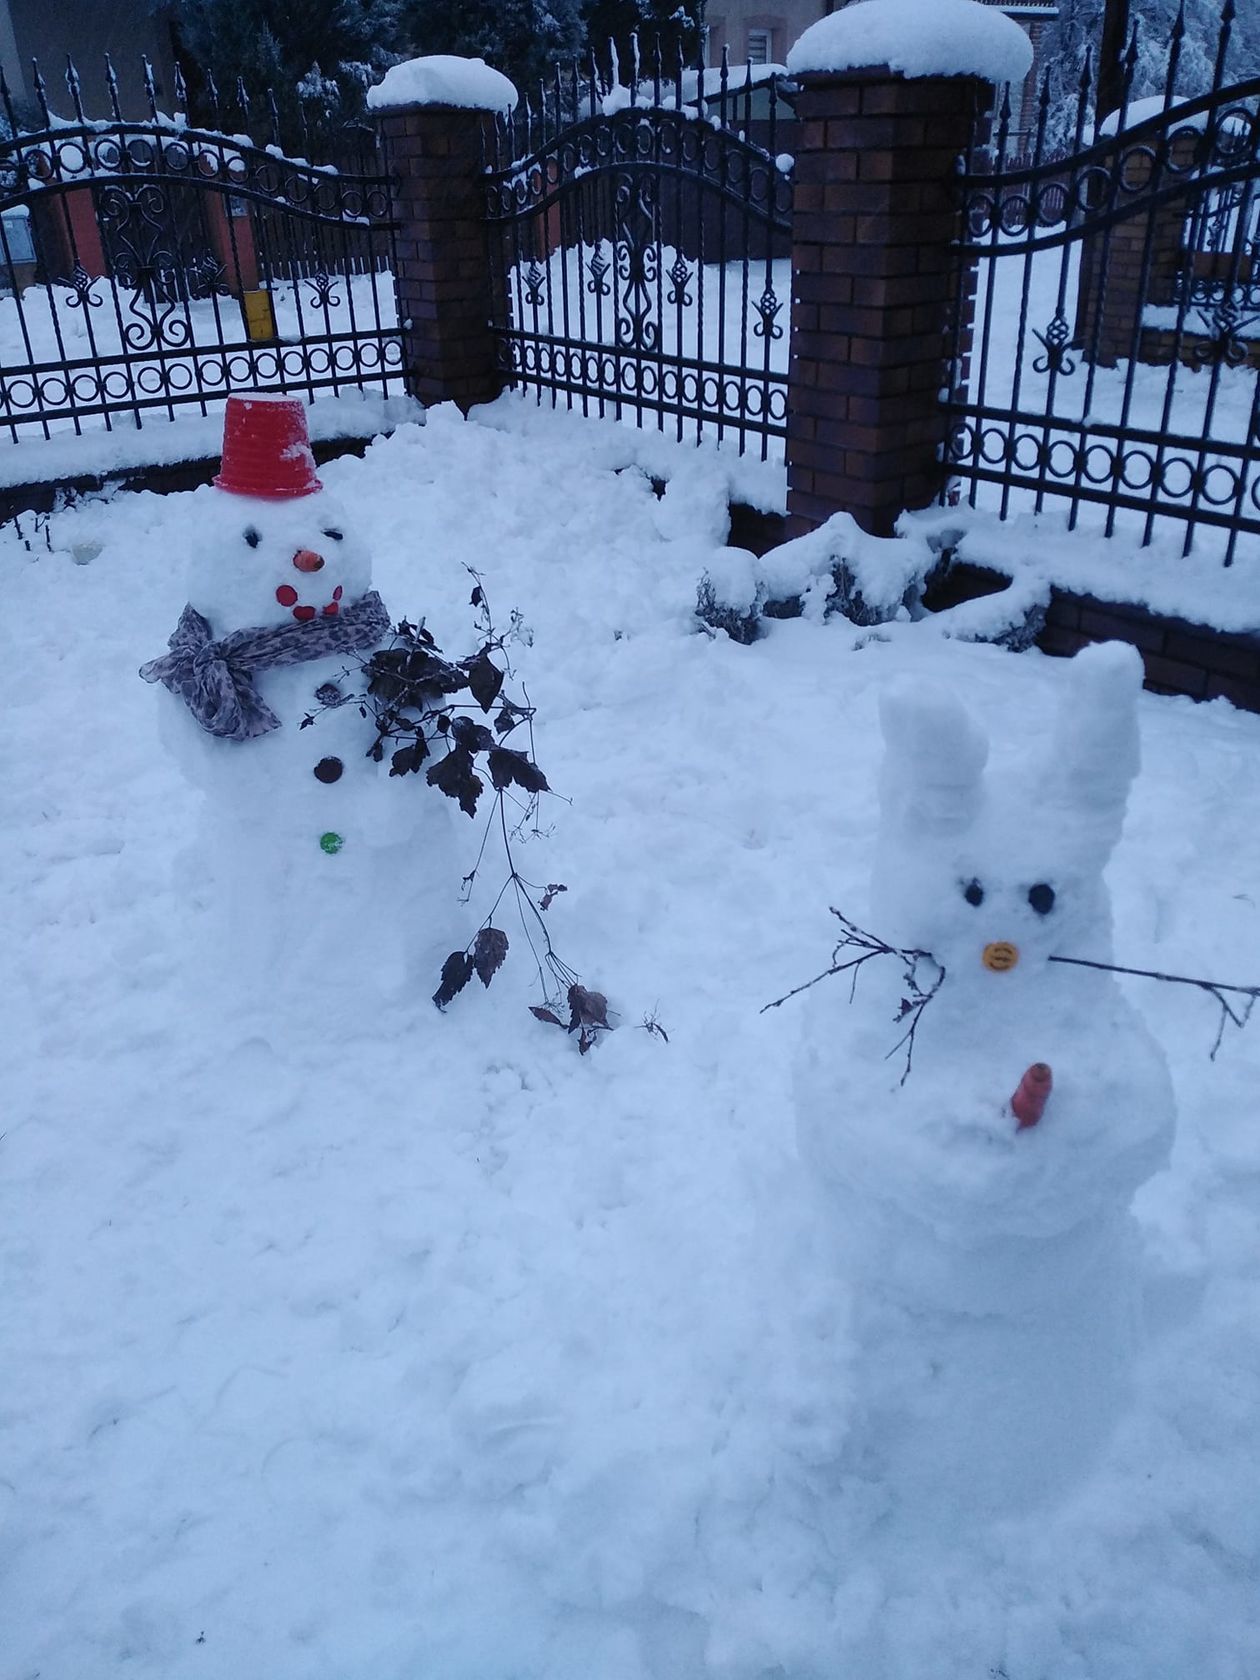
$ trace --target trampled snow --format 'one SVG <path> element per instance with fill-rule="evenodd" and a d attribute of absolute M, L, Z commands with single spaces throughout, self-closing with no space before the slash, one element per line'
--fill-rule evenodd
<path fill-rule="evenodd" d="M 366 101 L 369 110 L 387 110 L 400 107 L 434 105 L 505 112 L 515 109 L 519 95 L 509 78 L 480 59 L 448 55 L 427 55 L 402 62 L 391 67 L 380 81 L 368 90 Z"/>
<path fill-rule="evenodd" d="M 789 74 L 823 73 L 885 66 L 908 77 L 975 75 L 997 83 L 1022 81 L 1032 66 L 1032 45 L 1023 29 L 999 9 L 976 0 L 862 0 L 819 19 L 802 34 L 787 53 Z"/>
<path fill-rule="evenodd" d="M 0 1314 L 0 1676 L 65 1680 L 111 1675 L 480 1680 L 923 1680 L 1250 1680 L 1260 1667 L 1256 1462 L 1260 1022 L 1228 1035 L 1214 1062 L 1215 1004 L 1192 987 L 1118 982 L 1168 1057 L 1180 1117 L 1170 1164 L 1138 1193 L 1136 1270 L 1147 1321 L 1114 1433 L 1041 1509 L 944 1517 L 878 1462 L 896 1445 L 891 1429 L 856 1466 L 869 1373 L 917 1392 L 915 1347 L 880 1367 L 815 1180 L 797 1157 L 793 1077 L 811 1013 L 800 998 L 762 1015 L 761 1006 L 828 965 L 837 907 L 869 926 L 883 756 L 878 701 L 891 689 L 956 694 L 991 742 L 986 781 L 1014 797 L 1074 690 L 1074 664 L 936 638 L 915 625 L 879 626 L 859 650 L 840 622 L 777 621 L 748 649 L 695 629 L 694 584 L 727 539 L 727 457 L 505 400 L 469 423 L 450 408 L 319 471 L 371 556 L 375 587 L 455 653 L 474 645 L 466 563 L 477 566 L 501 627 L 520 609 L 510 656 L 537 709 L 536 756 L 560 796 L 518 848 L 528 878 L 567 884 L 546 914 L 558 951 L 609 997 L 618 1026 L 588 1055 L 527 1012 L 539 995 L 519 922 L 504 971 L 439 1014 L 425 996 L 354 1010 L 355 970 L 328 959 L 249 1011 L 203 992 L 192 956 L 214 910 L 213 885 L 178 866 L 197 829 L 197 798 L 160 741 L 160 693 L 137 679 L 184 605 L 181 563 L 211 493 L 122 495 L 55 515 L 50 554 L 2 533 L 9 657 L 4 661 L 5 1035 Z M 1256 982 L 1260 718 L 1145 694 L 1136 705 L 1143 760 L 1108 876 L 1118 962 L 1185 975 Z M 502 881 L 490 860 L 465 906 L 445 865 L 434 869 L 424 937 L 462 945 Z M 1045 833 L 1045 807 L 1029 802 L 1021 847 Z M 481 831 L 455 811 L 456 833 L 471 863 Z M 842 979 L 808 994 L 845 1009 Z M 1074 1074 L 1070 1034 L 1055 1079 Z M 398 795 L 435 799 L 413 776 Z"/>

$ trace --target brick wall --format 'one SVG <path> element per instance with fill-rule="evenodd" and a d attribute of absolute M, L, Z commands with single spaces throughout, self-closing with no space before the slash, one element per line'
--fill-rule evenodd
<path fill-rule="evenodd" d="M 1038 646 L 1050 654 L 1071 655 L 1090 642 L 1120 640 L 1138 647 L 1144 661 L 1146 686 L 1154 691 L 1202 699 L 1225 698 L 1241 708 L 1260 713 L 1260 634 L 1221 632 L 1179 619 L 1161 617 L 1141 607 L 1111 603 L 1092 597 L 1055 590 Z"/>

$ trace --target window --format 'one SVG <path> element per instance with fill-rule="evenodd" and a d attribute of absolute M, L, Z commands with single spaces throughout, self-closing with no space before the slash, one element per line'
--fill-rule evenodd
<path fill-rule="evenodd" d="M 771 62 L 772 52 L 771 31 L 767 29 L 749 29 L 747 33 L 747 61 L 755 65 L 763 65 Z"/>

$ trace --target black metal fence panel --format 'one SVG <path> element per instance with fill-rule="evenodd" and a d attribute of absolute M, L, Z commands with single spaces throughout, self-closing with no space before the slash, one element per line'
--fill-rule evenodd
<path fill-rule="evenodd" d="M 124 121 L 116 100 L 106 119 L 88 118 L 73 65 L 65 79 L 73 114 L 54 115 L 41 78 L 39 126 L 24 128 L 0 76 L 0 95 L 11 136 L 0 141 L 0 438 L 50 437 L 195 410 L 204 415 L 234 390 L 269 389 L 307 395 L 356 389 L 402 391 L 402 353 L 393 282 L 395 232 L 388 175 L 286 157 L 278 150 L 153 111 L 145 121 Z"/>
<path fill-rule="evenodd" d="M 960 322 L 974 287 L 974 331 L 956 340 L 950 459 L 954 495 L 1006 515 L 1066 499 L 1070 528 L 1083 524 L 1149 544 L 1159 532 L 1177 532 L 1183 553 L 1202 547 L 1232 565 L 1241 536 L 1260 533 L 1260 79 L 1229 85 L 1225 79 L 1233 9 L 1225 4 L 1212 88 L 1193 100 L 1175 96 L 1185 24 L 1173 28 L 1164 96 L 1134 102 L 1130 97 L 1137 54 L 1136 30 L 1126 55 L 1122 107 L 1087 137 L 1091 89 L 1088 67 L 1082 81 L 1071 155 L 1053 156 L 1045 145 L 1050 92 L 1043 87 L 1039 128 L 1031 158 L 1008 153 L 1010 106 L 1003 106 L 994 132 L 981 123 L 959 181 L 966 226 Z"/>
<path fill-rule="evenodd" d="M 487 166 L 487 212 L 499 288 L 495 323 L 502 365 L 515 385 L 589 415 L 644 418 L 676 436 L 728 438 L 766 458 L 786 434 L 791 241 L 791 85 L 753 68 L 686 69 L 680 60 L 667 77 L 658 65 L 647 79 L 633 69 L 627 86 L 601 84 L 594 72 L 562 74 L 498 124 Z"/>

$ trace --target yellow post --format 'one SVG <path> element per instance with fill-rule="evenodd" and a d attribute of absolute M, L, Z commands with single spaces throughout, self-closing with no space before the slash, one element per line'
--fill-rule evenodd
<path fill-rule="evenodd" d="M 251 341 L 272 341 L 278 336 L 274 309 L 270 292 L 265 289 L 243 291 L 241 299 L 247 338 Z"/>

